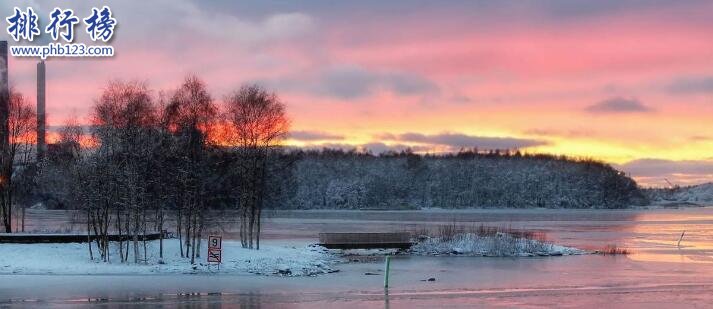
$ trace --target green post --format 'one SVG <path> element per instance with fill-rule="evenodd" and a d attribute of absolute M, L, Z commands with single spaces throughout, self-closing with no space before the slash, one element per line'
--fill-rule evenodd
<path fill-rule="evenodd" d="M 388 288 L 389 284 L 389 280 L 390 264 L 390 256 L 386 256 L 385 261 L 385 271 L 384 284 L 384 288 Z"/>

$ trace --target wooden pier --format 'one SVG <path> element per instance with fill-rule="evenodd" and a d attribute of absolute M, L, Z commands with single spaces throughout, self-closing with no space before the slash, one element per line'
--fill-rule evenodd
<path fill-rule="evenodd" d="M 87 234 L 42 234 L 20 233 L 0 233 L 0 243 L 83 243 L 87 242 L 88 238 Z M 113 234 L 108 236 L 108 241 L 125 241 L 132 240 L 132 235 L 123 235 Z M 152 233 L 150 234 L 146 234 L 146 240 L 156 240 L 160 239 L 161 233 Z M 96 236 L 92 234 L 89 238 L 94 242 Z M 143 235 L 138 235 L 139 241 L 144 239 Z"/>
<path fill-rule="evenodd" d="M 320 233 L 319 236 L 320 245 L 332 249 L 371 249 L 390 248 L 407 249 L 412 246 L 411 237 L 410 233 L 395 232 L 393 233 Z"/>

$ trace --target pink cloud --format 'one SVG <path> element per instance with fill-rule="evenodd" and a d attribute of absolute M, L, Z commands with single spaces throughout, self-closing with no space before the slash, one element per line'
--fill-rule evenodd
<path fill-rule="evenodd" d="M 51 124 L 60 124 L 74 111 L 84 117 L 105 84 L 112 79 L 144 79 L 155 91 L 174 89 L 188 73 L 196 73 L 205 80 L 217 101 L 244 82 L 260 81 L 277 90 L 286 103 L 296 129 L 345 135 L 345 142 L 365 142 L 376 132 L 435 134 L 448 131 L 478 136 L 524 135 L 535 128 L 546 128 L 555 133 L 586 129 L 587 136 L 568 136 L 569 141 L 586 142 L 595 141 L 612 157 L 641 158 L 651 149 L 683 146 L 674 136 L 690 136 L 713 130 L 704 116 L 713 113 L 713 109 L 705 93 L 680 94 L 667 91 L 672 82 L 691 76 L 713 76 L 710 59 L 713 55 L 713 4 L 705 3 L 617 10 L 583 16 L 559 16 L 538 10 L 537 5 L 497 4 L 480 11 L 470 11 L 444 4 L 436 9 L 379 12 L 366 16 L 363 11 L 344 11 L 337 17 L 297 11 L 272 12 L 258 16 L 242 16 L 240 12 L 209 10 L 193 2 L 160 0 L 154 3 L 116 2 L 111 4 L 123 23 L 113 43 L 118 51 L 114 59 L 48 60 L 48 110 Z M 607 116 L 596 116 L 582 112 L 584 108 L 611 98 L 634 98 L 657 113 L 626 115 L 613 121 Z M 30 98 L 35 98 L 34 60 L 10 59 L 10 73 L 13 84 Z M 695 154 L 713 151 L 711 143 L 699 142 L 694 149 L 664 155 L 678 159 L 697 159 Z M 554 151 L 571 151 L 581 144 L 562 146 Z M 151 35 L 146 29 L 162 29 Z M 172 16 L 184 16 L 177 22 Z"/>

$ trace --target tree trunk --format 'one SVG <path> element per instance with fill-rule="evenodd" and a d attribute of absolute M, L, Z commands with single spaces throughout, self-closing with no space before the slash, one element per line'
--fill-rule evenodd
<path fill-rule="evenodd" d="M 93 260 L 93 254 L 91 246 L 92 246 L 91 237 L 90 218 L 89 211 L 88 209 L 86 215 L 87 223 L 86 221 L 87 227 L 87 242 L 90 256 L 90 260 Z"/>
<path fill-rule="evenodd" d="M 26 205 L 23 204 L 22 208 L 21 219 L 21 231 L 24 232 L 25 232 L 25 221 L 26 209 Z"/>
<path fill-rule="evenodd" d="M 162 263 L 163 261 L 163 238 L 164 240 L 163 223 L 164 218 L 163 215 L 163 209 L 160 205 L 159 211 L 159 215 L 157 219 L 158 221 L 158 229 L 160 234 L 159 251 L 159 256 L 161 260 Z"/>
<path fill-rule="evenodd" d="M 2 186 L 2 183 L 0 183 L 0 221 L 2 221 L 2 225 L 6 230 L 5 223 L 5 190 Z M 1 169 L 2 169 L 1 162 L 2 164 L 1 159 L 0 162 L 0 173 L 2 172 Z M 0 152 L 0 156 L 2 155 Z"/>
<path fill-rule="evenodd" d="M 96 211 L 91 211 L 90 209 L 91 225 L 95 235 L 95 241 L 100 254 L 101 260 L 103 261 L 105 260 L 103 254 L 104 254 L 100 240 L 100 235 L 99 231 L 98 222 Z"/>
<path fill-rule="evenodd" d="M 148 263 L 147 249 L 146 236 L 147 223 L 146 222 L 146 209 L 144 206 L 143 211 L 143 249 L 144 253 L 143 257 L 144 259 L 144 263 Z"/>
<path fill-rule="evenodd" d="M 261 207 L 257 209 L 257 232 L 255 238 L 255 249 L 260 250 L 260 223 L 262 220 L 262 207 Z"/>
<path fill-rule="evenodd" d="M 104 243 L 104 247 L 106 259 L 107 262 L 110 262 L 109 249 L 108 233 L 109 233 L 108 227 L 109 225 L 109 208 L 107 207 L 104 211 L 104 224 L 103 222 L 104 228 L 103 233 Z"/>
<path fill-rule="evenodd" d="M 196 256 L 198 258 L 200 258 L 201 246 L 202 234 L 204 226 L 204 218 L 202 213 L 198 215 L 199 220 L 197 245 L 196 253 L 197 251 Z"/>
<path fill-rule="evenodd" d="M 253 249 L 253 233 L 255 218 L 255 206 L 251 204 L 249 216 L 248 237 L 248 247 L 249 249 Z"/>
<path fill-rule="evenodd" d="M 4 194 L 2 203 L 3 211 L 3 219 L 6 233 L 12 233 L 12 202 L 11 191 L 8 187 L 12 185 L 9 180 L 4 182 L 6 187 L 4 190 Z"/>
<path fill-rule="evenodd" d="M 177 222 L 176 220 L 177 227 L 177 231 L 179 240 L 180 254 L 183 259 L 184 255 L 183 247 L 182 228 L 182 212 L 180 208 L 179 208 L 177 212 Z"/>
<path fill-rule="evenodd" d="M 192 223 L 191 221 L 192 229 L 192 233 L 191 252 L 191 264 L 195 264 L 195 260 L 196 254 L 195 249 L 196 251 L 196 222 L 196 216 L 194 213 L 192 216 Z"/>
<path fill-rule="evenodd" d="M 240 199 L 242 200 L 239 205 L 240 209 L 240 229 L 241 247 L 243 248 L 247 248 L 247 240 L 246 242 L 247 232 L 246 228 L 247 226 L 247 206 L 245 202 L 244 201 L 245 198 L 241 195 Z"/>
<path fill-rule="evenodd" d="M 267 158 L 263 156 L 262 161 L 260 175 L 258 186 L 258 191 L 257 210 L 256 221 L 257 219 L 256 242 L 256 249 L 259 250 L 260 246 L 261 222 L 261 214 L 263 206 L 265 191 L 266 182 L 266 178 L 267 164 L 266 166 Z"/>
<path fill-rule="evenodd" d="M 186 251 L 186 258 L 190 257 L 190 250 L 191 230 L 190 222 L 191 213 L 190 209 L 188 210 L 186 216 L 185 214 L 186 220 L 185 224 L 184 222 L 185 228 L 185 243 L 184 243 Z"/>
<path fill-rule="evenodd" d="M 130 210 L 126 210 L 126 222 L 125 226 L 126 230 L 126 236 L 130 235 L 130 226 L 131 212 Z M 124 252 L 125 254 L 124 260 L 128 263 L 129 249 L 129 247 L 131 242 L 127 239 L 126 243 L 126 247 Z"/>
<path fill-rule="evenodd" d="M 133 236 L 134 258 L 134 263 L 138 263 L 139 259 L 139 248 L 138 243 L 139 223 L 139 210 L 135 208 L 134 213 L 134 228 L 132 232 Z"/>
<path fill-rule="evenodd" d="M 7 226 L 7 232 L 10 233 L 12 232 L 12 191 L 9 186 L 12 184 L 8 182 L 8 186 L 7 199 L 8 197 L 7 204 L 7 214 L 7 221 L 8 219 Z M 11 174 L 10 172 L 10 176 L 11 178 Z"/>
<path fill-rule="evenodd" d="M 117 208 L 116 212 L 116 216 L 117 224 L 116 222 L 117 232 L 119 236 L 119 250 L 120 262 L 123 263 L 125 262 L 123 248 L 122 230 L 121 219 L 121 214 L 119 209 Z"/>

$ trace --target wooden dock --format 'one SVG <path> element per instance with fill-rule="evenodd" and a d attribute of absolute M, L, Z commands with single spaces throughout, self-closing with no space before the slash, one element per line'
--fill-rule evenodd
<path fill-rule="evenodd" d="M 86 234 L 42 234 L 20 233 L 0 233 L 0 243 L 83 243 L 87 242 L 88 238 Z M 117 241 L 121 240 L 123 241 L 132 240 L 132 235 L 123 235 L 113 234 L 108 236 L 109 241 Z M 152 233 L 150 234 L 146 234 L 146 240 L 156 240 L 160 239 L 161 233 Z M 97 236 L 91 234 L 90 238 L 93 242 Z M 143 235 L 139 235 L 139 240 L 144 240 Z"/>
<path fill-rule="evenodd" d="M 412 246 L 411 237 L 410 233 L 404 233 L 397 232 L 393 233 L 320 233 L 319 236 L 320 245 L 332 249 L 371 249 L 390 248 L 407 249 Z"/>

